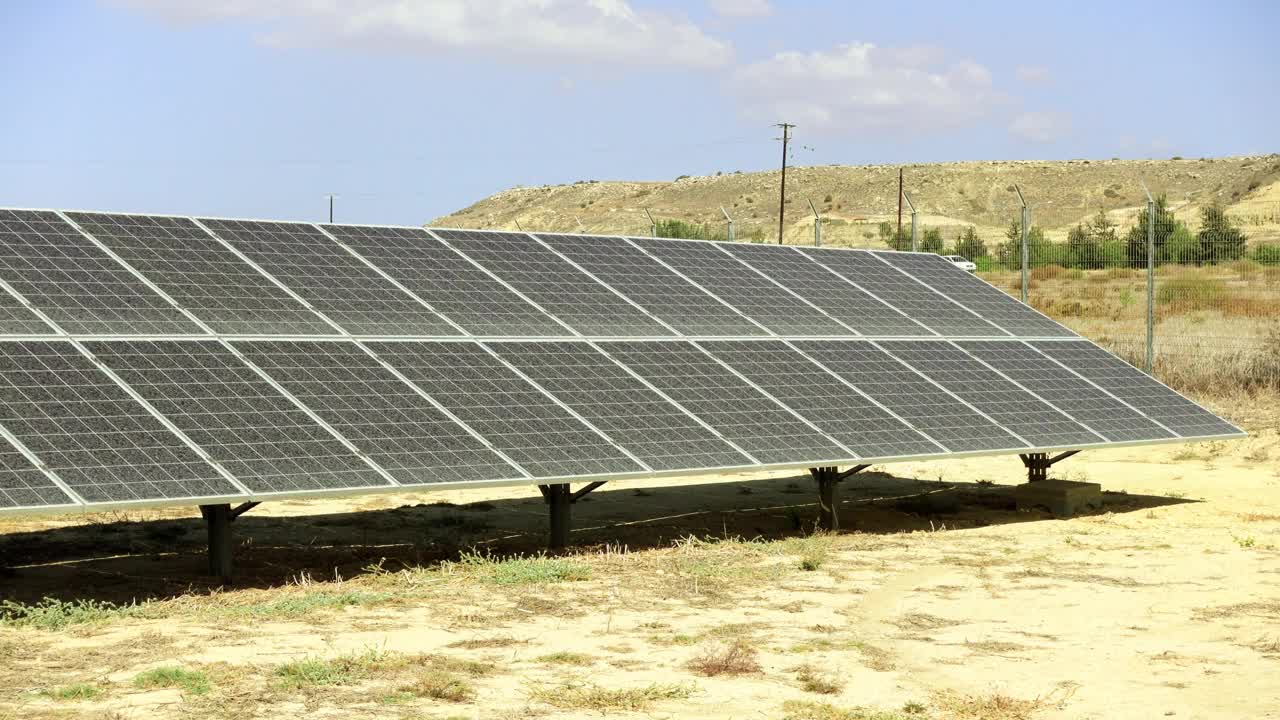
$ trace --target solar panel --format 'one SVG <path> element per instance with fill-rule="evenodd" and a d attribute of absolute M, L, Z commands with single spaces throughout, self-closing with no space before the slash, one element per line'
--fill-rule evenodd
<path fill-rule="evenodd" d="M 847 457 L 851 454 L 690 343 L 653 341 L 649 342 L 608 342 L 601 345 L 612 356 L 620 361 L 763 463 L 784 463 L 808 460 L 817 462 Z"/>
<path fill-rule="evenodd" d="M 54 212 L 42 211 L 0 210 L 0 275 L 8 284 L 70 334 L 177 333 L 199 334 L 203 331 L 179 311 Z M 5 293 L 0 292 L 5 308 L 3 312 L 5 332 L 11 334 L 51 334 L 50 328 Z"/>
<path fill-rule="evenodd" d="M 19 301 L 0 287 L 0 335 L 54 335 L 54 330 Z"/>
<path fill-rule="evenodd" d="M 311 225 L 299 223 L 201 219 L 201 223 L 226 240 L 322 313 L 354 335 L 376 335 L 457 336 L 462 334 L 441 317 L 425 307 Z"/>
<path fill-rule="evenodd" d="M 21 453 L 6 445 L 0 447 L 0 508 L 9 510 L 76 505 L 77 503 L 42 472 L 38 469 Z"/>
<path fill-rule="evenodd" d="M 699 343 L 754 383 L 864 458 L 891 458 L 943 453 L 943 449 L 781 341 L 705 341 Z"/>
<path fill-rule="evenodd" d="M 851 332 L 824 314 L 756 272 L 719 248 L 718 244 L 710 242 L 637 238 L 635 242 L 652 255 L 671 266 L 677 271 L 779 335 L 802 336 L 849 336 Z"/>
<path fill-rule="evenodd" d="M 370 344 L 371 349 L 533 475 L 542 478 L 640 472 L 642 467 L 476 343 L 435 342 L 431 343 L 383 342 Z"/>
<path fill-rule="evenodd" d="M 751 464 L 750 460 L 588 344 L 581 342 L 497 342 L 489 344 L 498 354 L 527 375 L 655 470 L 670 470 L 742 466 Z"/>
<path fill-rule="evenodd" d="M 571 336 L 571 332 L 421 229 L 331 225 L 324 225 L 325 229 L 428 303 L 439 312 L 460 325 L 470 334 L 487 336 Z"/>
<path fill-rule="evenodd" d="M 402 484 L 413 485 L 521 478 L 522 474 L 352 342 L 271 340 L 234 342 L 237 349 Z"/>
<path fill-rule="evenodd" d="M 1073 332 L 977 277 L 957 267 L 940 256 L 930 253 L 887 253 L 876 253 L 880 258 L 978 314 L 984 319 L 1018 336 L 1076 336 Z"/>
<path fill-rule="evenodd" d="M 187 218 L 89 213 L 68 213 L 69 217 L 137 269 L 178 303 L 217 332 L 227 334 L 264 335 L 337 335 L 333 328 Z"/>
<path fill-rule="evenodd" d="M 660 264 L 647 254 L 620 238 L 580 235 L 559 235 L 538 233 L 537 237 L 683 334 L 698 336 L 738 336 L 767 335 L 764 330 L 702 289 Z"/>
<path fill-rule="evenodd" d="M 91 342 L 87 347 L 203 450 L 255 494 L 373 487 L 391 484 L 220 343 L 213 341 L 160 341 L 134 340 Z"/>
<path fill-rule="evenodd" d="M 1045 341 L 1032 343 L 1038 350 L 1091 381 L 1153 419 L 1182 436 L 1190 437 L 1238 434 L 1242 432 L 1233 425 L 1221 419 L 1119 358 L 1090 342 L 1080 340 L 1060 342 Z"/>
<path fill-rule="evenodd" d="M 1027 446 L 1007 431 L 868 342 L 809 341 L 797 343 L 797 347 L 945 447 L 952 452 L 1007 450 L 1023 449 Z"/>
<path fill-rule="evenodd" d="M 933 335 L 931 331 L 798 252 L 791 246 L 756 244 L 725 244 L 731 253 L 860 333 L 872 336 L 912 336 Z"/>
<path fill-rule="evenodd" d="M 979 336 L 1007 336 L 1007 333 L 969 312 L 884 262 L 869 251 L 803 248 L 801 252 L 839 274 L 902 312 L 910 318 L 945 336 L 954 337 Z"/>
<path fill-rule="evenodd" d="M 669 336 L 673 333 L 645 313 L 526 234 L 457 230 L 433 230 L 434 233 L 502 279 L 528 298 L 584 335 L 607 336 Z"/>
<path fill-rule="evenodd" d="M 974 355 L 1113 442 L 1170 438 L 1174 436 L 1137 412 L 1021 341 L 965 341 L 957 343 Z"/>
<path fill-rule="evenodd" d="M 0 384 L 6 401 L 0 404 L 0 423 L 85 501 L 95 503 L 159 500 L 182 500 L 226 496 L 242 496 L 244 492 L 232 485 L 67 341 L 0 342 Z"/>
<path fill-rule="evenodd" d="M 887 341 L 879 343 L 881 348 L 918 370 L 1000 424 L 1037 447 L 1052 447 L 1099 443 L 1105 440 L 1042 401 L 947 341 Z"/>

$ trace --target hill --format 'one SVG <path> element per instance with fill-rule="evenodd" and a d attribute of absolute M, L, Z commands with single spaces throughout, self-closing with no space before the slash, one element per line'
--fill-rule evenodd
<path fill-rule="evenodd" d="M 984 235 L 1001 234 L 1020 210 L 1014 185 L 1021 187 L 1033 209 L 1033 220 L 1052 239 L 1065 239 L 1067 228 L 1103 210 L 1122 226 L 1131 224 L 1145 201 L 1143 182 L 1156 194 L 1166 194 L 1177 216 L 1196 227 L 1200 207 L 1216 202 L 1223 204 L 1255 241 L 1280 241 L 1280 155 L 1160 160 L 988 161 L 904 165 L 905 186 L 920 211 L 919 223 L 940 228 L 949 241 L 970 224 Z M 656 220 L 680 220 L 723 232 L 722 206 L 734 217 L 738 239 L 776 239 L 779 171 L 766 172 L 684 176 L 670 182 L 582 181 L 571 184 L 507 189 L 429 224 L 448 227 L 534 230 L 648 235 L 651 228 L 643 209 L 647 208 Z M 813 235 L 813 218 L 807 201 L 811 199 L 824 216 L 824 242 L 835 245 L 880 246 L 875 226 L 882 221 L 896 222 L 898 165 L 789 167 L 784 225 L 786 242 L 809 243 Z"/>

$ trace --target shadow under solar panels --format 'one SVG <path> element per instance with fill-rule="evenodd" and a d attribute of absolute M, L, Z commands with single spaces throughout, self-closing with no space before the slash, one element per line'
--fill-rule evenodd
<path fill-rule="evenodd" d="M 435 234 L 497 276 L 544 309 L 583 335 L 604 336 L 672 336 L 672 332 L 641 310 L 574 266 L 527 234 L 462 230 L 432 230 Z"/>
<path fill-rule="evenodd" d="M 120 341 L 87 342 L 87 347 L 146 400 L 254 494 L 366 488 L 392 485 L 384 478 L 223 345 L 215 341 Z"/>
<path fill-rule="evenodd" d="M 1173 434 L 1025 343 L 1013 339 L 1009 341 L 959 341 L 958 345 L 1113 442 L 1136 441 L 1173 438 Z"/>
<path fill-rule="evenodd" d="M 403 485 L 426 485 L 455 482 L 474 482 L 518 479 L 525 476 L 352 341 L 320 341 L 256 340 L 235 342 L 234 347 Z"/>
<path fill-rule="evenodd" d="M 1185 437 L 1231 435 L 1242 435 L 1243 431 L 1182 396 L 1123 360 L 1089 341 L 1079 340 L 1060 342 L 1032 342 L 1035 348 L 1116 396 L 1147 416 Z"/>
<path fill-rule="evenodd" d="M 863 458 L 893 458 L 943 454 L 945 449 L 903 422 L 782 341 L 774 340 L 717 341 L 697 343 L 754 383 Z"/>
<path fill-rule="evenodd" d="M 740 336 L 767 335 L 767 332 L 715 297 L 677 274 L 622 238 L 581 235 L 565 235 L 538 233 L 537 237 L 681 333 L 687 335 L 720 336 Z"/>
<path fill-rule="evenodd" d="M 243 491 L 228 481 L 70 343 L 60 341 L 0 342 L 0 386 L 7 400 L 0 404 L 0 423 L 85 501 L 93 503 L 194 499 L 245 495 Z"/>
<path fill-rule="evenodd" d="M 441 317 L 425 307 L 313 226 L 300 223 L 205 219 L 199 221 L 235 247 L 317 310 L 354 335 L 413 336 L 460 336 L 460 332 Z"/>
<path fill-rule="evenodd" d="M 489 347 L 656 471 L 751 466 L 751 460 L 587 343 L 583 342 L 490 342 Z"/>
<path fill-rule="evenodd" d="M 850 449 L 841 447 L 692 344 L 685 342 L 652 341 L 648 342 L 605 342 L 600 345 L 610 354 L 762 463 L 822 462 L 854 457 Z"/>
<path fill-rule="evenodd" d="M 641 472 L 645 469 L 475 342 L 381 342 L 368 344 L 380 358 L 394 367 L 536 478 L 544 478 Z"/>
<path fill-rule="evenodd" d="M 12 288 L 69 334 L 202 334 L 202 330 L 178 309 L 54 212 L 0 210 L 0 275 Z M 6 311 L 6 326 L 17 332 L 49 335 L 50 329 L 27 309 Z"/>

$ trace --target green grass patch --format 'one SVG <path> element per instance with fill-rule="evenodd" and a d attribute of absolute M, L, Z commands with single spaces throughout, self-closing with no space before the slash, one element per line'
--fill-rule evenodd
<path fill-rule="evenodd" d="M 564 652 L 562 651 L 541 656 L 535 660 L 542 664 L 563 665 L 582 667 L 593 665 L 596 659 L 589 654 L 572 652 Z"/>
<path fill-rule="evenodd" d="M 203 695 L 209 692 L 210 684 L 206 674 L 200 671 L 188 670 L 178 666 L 163 666 L 144 671 L 133 678 L 133 686 L 140 689 L 177 688 L 188 694 L 195 695 Z"/>
<path fill-rule="evenodd" d="M 363 591 L 345 591 L 336 593 L 330 592 L 310 592 L 267 602 L 225 606 L 219 609 L 218 614 L 234 618 L 255 619 L 292 619 L 323 611 L 337 610 L 349 607 L 374 605 L 392 599 L 391 593 L 375 593 Z"/>
<path fill-rule="evenodd" d="M 457 703 L 469 702 L 475 698 L 476 690 L 470 682 L 461 676 L 447 672 L 427 672 L 418 677 L 414 682 L 399 686 L 398 691 L 418 697 Z"/>
<path fill-rule="evenodd" d="M 143 616 L 150 607 L 146 604 L 117 605 L 112 603 L 89 600 L 63 601 L 47 597 L 36 603 L 30 605 L 7 600 L 0 603 L 0 625 L 55 631 L 71 626 L 103 623 L 122 618 Z"/>
<path fill-rule="evenodd" d="M 305 657 L 278 665 L 273 672 L 278 687 L 289 690 L 298 690 L 306 688 L 350 684 L 366 676 L 372 671 L 387 661 L 388 656 L 379 650 L 369 649 L 362 653 L 345 654 L 334 658 Z"/>
<path fill-rule="evenodd" d="M 465 553 L 455 566 L 466 572 L 471 573 L 484 582 L 500 585 L 535 585 L 590 580 L 592 575 L 591 569 L 587 564 L 570 559 L 544 556 L 500 558 L 478 553 Z"/>
<path fill-rule="evenodd" d="M 614 689 L 588 683 L 562 683 L 554 685 L 533 686 L 528 689 L 528 696 L 532 700 L 565 710 L 585 710 L 603 713 L 628 711 L 638 712 L 647 710 L 657 703 L 663 701 L 689 698 L 697 688 L 687 683 L 656 683 L 636 688 Z"/>
<path fill-rule="evenodd" d="M 51 699 L 70 702 L 95 700 L 103 694 L 102 688 L 88 683 L 75 683 L 44 690 L 40 694 Z"/>

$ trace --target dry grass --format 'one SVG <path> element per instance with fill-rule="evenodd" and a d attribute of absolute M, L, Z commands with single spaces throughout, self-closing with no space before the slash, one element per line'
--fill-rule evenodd
<path fill-rule="evenodd" d="M 1022 699 L 998 693 L 987 695 L 973 695 L 947 691 L 935 693 L 931 700 L 931 706 L 942 713 L 944 717 L 960 720 L 1029 720 L 1044 707 L 1044 701 L 1038 698 L 1032 700 Z"/>
<path fill-rule="evenodd" d="M 675 684 L 655 683 L 635 688 L 608 688 L 593 684 L 568 682 L 552 685 L 538 685 L 529 687 L 527 693 L 530 700 L 567 710 L 584 710 L 606 714 L 612 712 L 643 712 L 663 701 L 685 699 L 691 696 L 697 688 L 687 684 Z"/>
<path fill-rule="evenodd" d="M 726 644 L 719 644 L 708 647 L 685 664 L 687 668 L 705 677 L 715 677 L 723 675 L 735 676 L 759 673 L 762 669 L 757 659 L 758 652 L 744 640 L 738 639 Z"/>
<path fill-rule="evenodd" d="M 801 665 L 797 670 L 796 678 L 803 690 L 813 693 L 834 695 L 840 693 L 844 683 L 835 676 L 821 672 L 810 665 Z"/>

